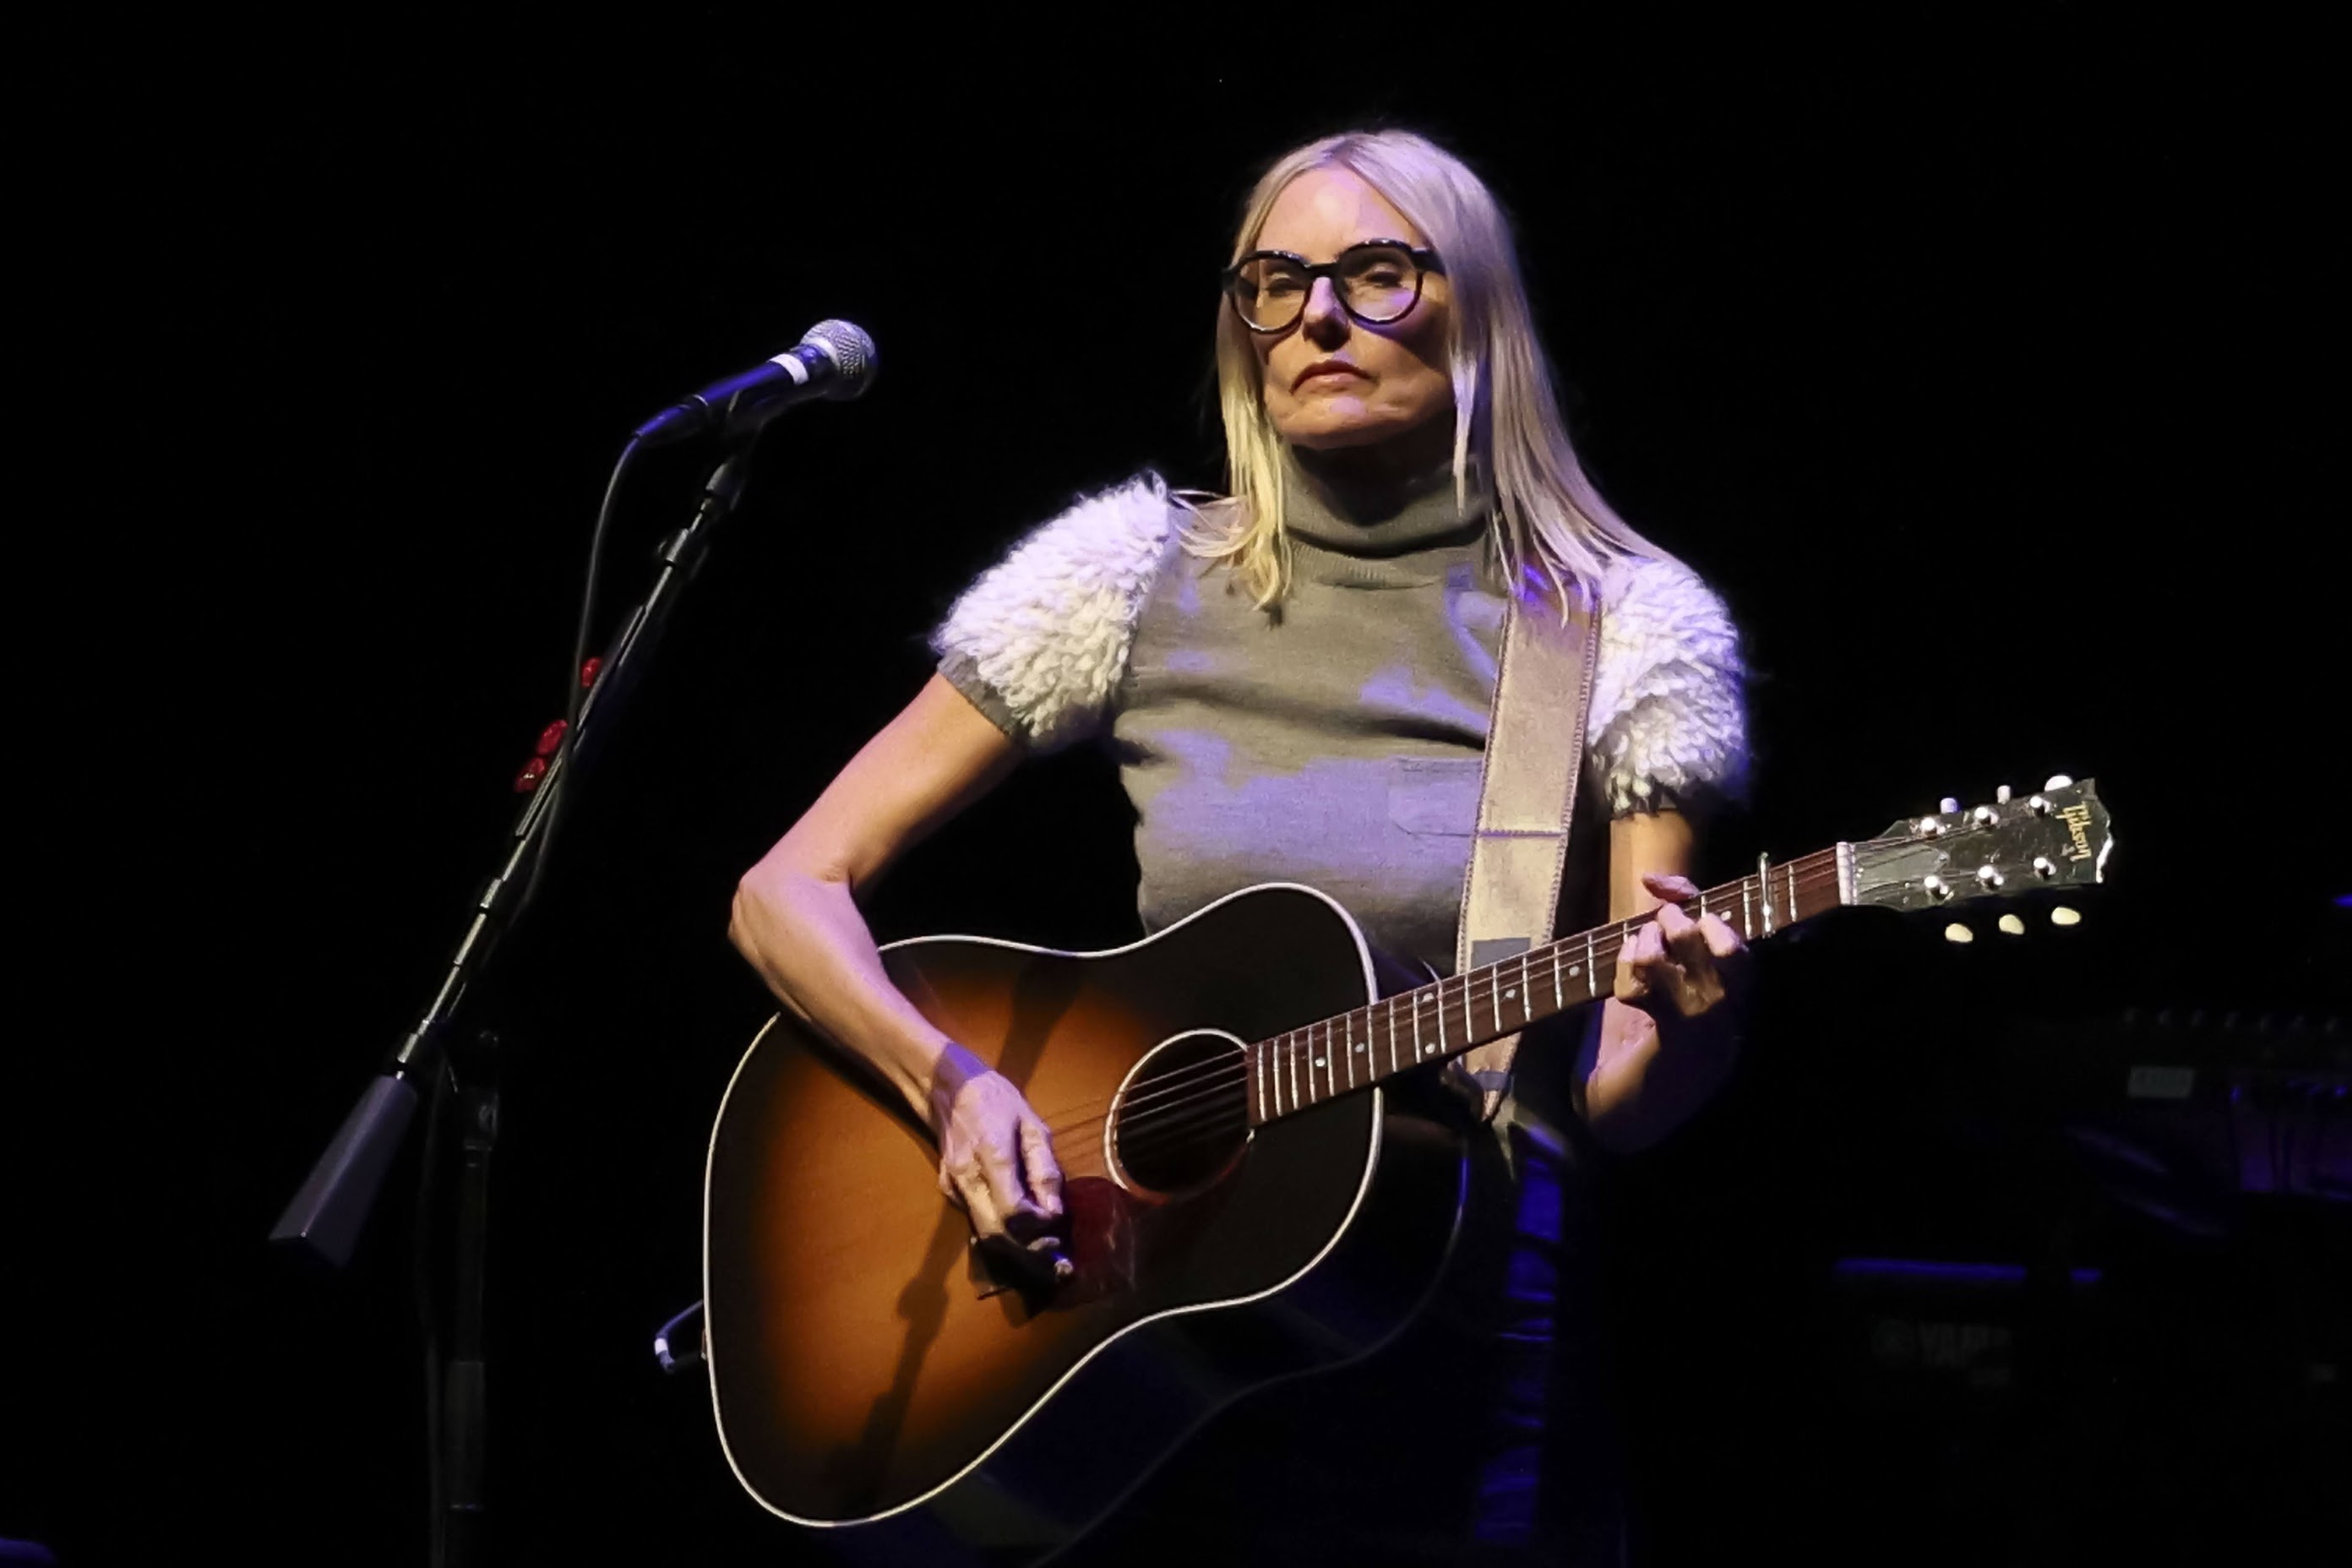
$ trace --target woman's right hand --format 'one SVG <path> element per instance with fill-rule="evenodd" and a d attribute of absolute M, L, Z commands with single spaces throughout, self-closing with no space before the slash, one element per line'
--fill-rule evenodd
<path fill-rule="evenodd" d="M 1053 1152 L 1050 1131 L 1017 1088 L 963 1047 L 950 1043 L 934 1070 L 929 1097 L 930 1120 L 940 1149 L 940 1186 L 944 1194 L 968 1213 L 976 1242 L 1011 1250 L 1058 1279 L 1073 1272 L 1064 1243 L 1062 1175 Z"/>

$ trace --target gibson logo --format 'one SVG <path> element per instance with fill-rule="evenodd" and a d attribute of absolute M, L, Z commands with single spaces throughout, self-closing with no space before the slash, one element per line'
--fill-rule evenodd
<path fill-rule="evenodd" d="M 2089 841 L 2090 807 L 2078 804 L 2063 808 L 2058 815 L 2068 826 L 2074 847 L 2068 858 L 2071 861 L 2078 861 L 2091 858 L 2093 852 Z"/>

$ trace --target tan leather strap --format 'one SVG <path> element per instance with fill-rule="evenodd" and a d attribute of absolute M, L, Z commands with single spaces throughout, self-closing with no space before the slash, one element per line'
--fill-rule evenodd
<path fill-rule="evenodd" d="M 1549 603 L 1514 598 L 1507 604 L 1485 752 L 1480 801 L 1458 923 L 1455 973 L 1501 961 L 1552 938 L 1574 813 L 1598 644 L 1599 620 L 1583 593 L 1572 593 L 1565 624 Z M 1477 1093 L 1483 1120 L 1492 1121 L 1508 1089 L 1517 1034 L 1483 1044 L 1448 1065 L 1457 1085 Z"/>

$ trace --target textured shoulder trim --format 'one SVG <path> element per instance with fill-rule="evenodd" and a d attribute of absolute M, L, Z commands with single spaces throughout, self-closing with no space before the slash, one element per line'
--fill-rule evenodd
<path fill-rule="evenodd" d="M 1160 475 L 1147 470 L 1122 485 L 1081 499 L 1070 509 L 1030 532 L 957 599 L 929 641 L 950 678 L 965 688 L 973 677 L 984 689 L 981 705 L 1016 739 L 1038 750 L 1050 750 L 1078 739 L 1097 722 L 1125 672 L 1135 626 L 1173 531 L 1175 507 Z"/>
<path fill-rule="evenodd" d="M 1746 790 L 1748 760 L 1741 661 L 1736 631 L 1721 601 L 1696 576 L 1676 563 L 1642 559 L 1612 568 L 1603 585 L 1601 648 L 1588 727 L 1590 763 L 1602 777 L 1613 815 L 1665 807 L 1703 791 L 1739 799 Z"/>

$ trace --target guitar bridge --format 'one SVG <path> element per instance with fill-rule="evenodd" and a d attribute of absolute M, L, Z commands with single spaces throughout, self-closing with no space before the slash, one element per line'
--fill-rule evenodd
<path fill-rule="evenodd" d="M 1018 1291 L 1027 1297 L 1040 1282 L 1036 1269 L 1012 1257 L 1004 1247 L 982 1246 L 977 1237 L 967 1238 L 967 1278 L 978 1299 L 985 1300 L 1010 1291 Z"/>
<path fill-rule="evenodd" d="M 1135 1286 L 1137 1271 L 1137 1230 L 1130 1198 L 1113 1183 L 1100 1178 L 1076 1178 L 1065 1184 L 1065 1253 L 1075 1268 L 1061 1278 L 1013 1252 L 1008 1245 L 984 1246 L 971 1237 L 966 1247 L 967 1279 L 981 1300 L 1015 1291 L 1032 1313 L 1051 1307 L 1068 1309 Z"/>

